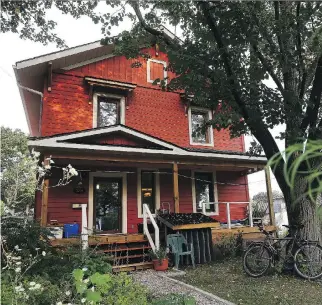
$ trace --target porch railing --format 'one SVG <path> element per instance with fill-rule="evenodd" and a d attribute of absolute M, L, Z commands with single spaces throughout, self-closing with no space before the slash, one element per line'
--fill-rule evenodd
<path fill-rule="evenodd" d="M 251 202 L 245 202 L 239 201 L 241 202 L 209 202 L 203 203 L 202 208 L 202 213 L 206 215 L 206 208 L 210 206 L 210 205 L 214 205 L 217 206 L 217 210 L 219 204 L 224 204 L 226 205 L 226 209 L 227 225 L 228 229 L 231 229 L 231 218 L 230 205 L 233 204 L 248 204 L 248 211 L 249 223 L 250 227 L 253 227 L 253 222 L 252 207 Z"/>
<path fill-rule="evenodd" d="M 159 228 L 147 204 L 143 204 L 143 231 L 146 236 L 153 251 L 159 250 L 160 246 L 159 232 Z M 150 233 L 148 229 L 148 220 L 149 218 L 154 228 L 155 233 L 154 236 L 154 242 L 153 240 Z"/>

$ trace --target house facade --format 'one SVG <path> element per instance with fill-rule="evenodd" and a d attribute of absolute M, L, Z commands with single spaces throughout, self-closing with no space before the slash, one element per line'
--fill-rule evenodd
<path fill-rule="evenodd" d="M 264 157 L 249 156 L 245 152 L 244 137 L 230 139 L 229 130 L 218 131 L 204 124 L 216 115 L 216 111 L 193 106 L 181 98 L 181 92 L 167 92 L 152 83 L 155 79 L 168 77 L 168 81 L 175 77 L 173 73 L 165 70 L 168 64 L 168 57 L 155 46 L 145 50 L 151 57 L 147 60 L 141 60 L 141 67 L 133 67 L 135 60 L 113 55 L 113 45 L 101 46 L 99 42 L 89 44 L 18 62 L 14 68 L 31 135 L 29 146 L 39 152 L 44 161 L 50 155 L 55 163 L 51 175 L 45 182 L 46 190 L 36 194 L 35 216 L 44 226 L 54 222 L 62 224 L 77 223 L 82 225 L 81 205 L 85 204 L 87 208 L 87 221 L 89 230 L 98 233 L 137 233 L 142 222 L 143 204 L 147 204 L 152 214 L 160 209 L 178 213 L 203 213 L 223 223 L 229 219 L 237 221 L 247 217 L 249 199 L 247 174 L 263 168 L 267 162 Z M 54 188 L 62 174 L 61 168 L 70 164 L 78 170 L 78 176 L 68 185 Z M 227 212 L 227 202 L 231 202 L 229 216 Z"/>

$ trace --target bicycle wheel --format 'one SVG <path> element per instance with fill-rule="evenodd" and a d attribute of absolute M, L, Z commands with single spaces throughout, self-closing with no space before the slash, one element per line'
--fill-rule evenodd
<path fill-rule="evenodd" d="M 317 244 L 303 244 L 296 252 L 294 256 L 294 268 L 298 275 L 306 279 L 313 280 L 320 278 L 322 275 L 322 247 Z"/>
<path fill-rule="evenodd" d="M 246 250 L 243 260 L 243 268 L 244 270 L 249 276 L 254 277 L 259 277 L 264 275 L 270 267 L 271 265 L 272 257 L 270 252 L 265 245 L 261 244 L 255 244 L 251 246 Z"/>

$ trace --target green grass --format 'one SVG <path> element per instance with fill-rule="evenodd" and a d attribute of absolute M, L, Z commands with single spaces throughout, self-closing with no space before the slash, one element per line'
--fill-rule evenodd
<path fill-rule="evenodd" d="M 185 269 L 187 275 L 177 278 L 186 283 L 193 285 L 220 297 L 240 305 L 302 305 L 306 304 L 313 305 L 322 305 L 322 282 L 312 282 L 303 280 L 294 276 L 289 276 L 278 274 L 273 274 L 258 278 L 251 278 L 244 273 L 242 267 L 242 263 L 240 259 L 236 259 L 227 261 L 198 266 L 196 269 L 189 268 Z"/>

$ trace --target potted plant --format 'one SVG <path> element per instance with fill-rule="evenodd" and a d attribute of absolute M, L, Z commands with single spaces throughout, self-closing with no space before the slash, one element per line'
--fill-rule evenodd
<path fill-rule="evenodd" d="M 154 267 L 154 270 L 159 271 L 164 271 L 168 269 L 168 264 L 167 249 L 163 247 L 161 247 L 157 250 L 158 249 L 154 250 L 156 251 L 150 250 L 150 256 L 151 256 Z"/>

